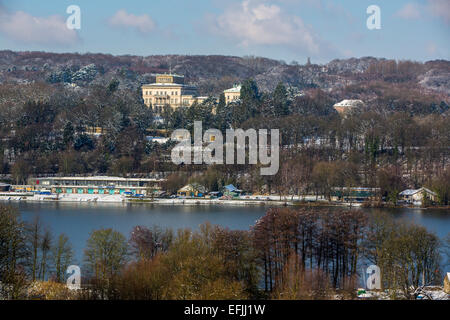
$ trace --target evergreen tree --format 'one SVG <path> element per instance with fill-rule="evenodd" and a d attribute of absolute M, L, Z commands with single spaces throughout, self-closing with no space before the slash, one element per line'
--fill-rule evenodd
<path fill-rule="evenodd" d="M 217 107 L 217 111 L 216 109 L 217 113 L 218 113 L 226 107 L 226 103 L 225 94 L 222 92 L 219 97 L 219 101 Z"/>
<path fill-rule="evenodd" d="M 226 103 L 225 94 L 221 93 L 218 104 L 216 109 L 215 122 L 215 127 L 220 130 L 224 132 L 227 129 L 228 125 L 228 116 L 230 113 L 228 112 L 230 108 L 227 107 Z"/>
<path fill-rule="evenodd" d="M 116 91 L 118 88 L 120 83 L 117 79 L 113 79 L 113 81 L 112 79 L 108 86 L 108 90 L 112 93 Z"/>
<path fill-rule="evenodd" d="M 253 79 L 248 79 L 243 82 L 240 94 L 242 102 L 241 108 L 243 121 L 255 116 L 258 112 L 258 106 L 261 97 L 259 91 L 258 87 L 256 83 Z"/>
<path fill-rule="evenodd" d="M 71 122 L 69 122 L 71 121 L 67 122 L 64 128 L 63 135 L 63 141 L 66 146 L 74 140 L 74 135 L 75 131 L 73 126 Z"/>
<path fill-rule="evenodd" d="M 289 111 L 287 95 L 287 91 L 286 88 L 282 82 L 279 82 L 273 93 L 273 98 L 274 110 L 275 116 L 283 116 L 288 115 Z"/>

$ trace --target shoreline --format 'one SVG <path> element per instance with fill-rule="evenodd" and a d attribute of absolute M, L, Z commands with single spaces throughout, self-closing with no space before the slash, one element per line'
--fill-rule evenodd
<path fill-rule="evenodd" d="M 291 197 L 282 197 L 281 201 L 279 196 L 255 196 L 236 199 L 222 199 L 178 198 L 171 199 L 163 198 L 156 198 L 152 199 L 146 198 L 142 199 L 125 197 L 121 195 L 83 194 L 41 195 L 25 193 L 21 195 L 14 193 L 10 195 L 0 194 L 0 202 L 17 202 L 40 203 L 63 203 L 71 204 L 76 203 L 93 204 L 132 204 L 171 205 L 178 206 L 183 205 L 194 206 L 199 205 L 246 206 L 262 206 L 295 207 L 333 207 L 360 208 L 364 207 L 363 203 L 335 202 L 329 202 L 322 199 L 315 200 L 309 199 L 307 195 L 300 201 Z M 450 210 L 450 207 L 444 207 L 440 206 L 434 207 L 396 206 L 382 206 L 378 207 L 371 207 L 369 208 L 378 209 L 386 208 L 393 209 L 402 209 L 406 208 L 422 210 L 429 209 Z"/>
<path fill-rule="evenodd" d="M 19 194 L 21 193 L 11 193 L 10 195 L 0 194 L 0 202 L 20 202 L 41 203 L 45 202 L 58 203 L 102 203 L 118 204 L 120 203 L 162 205 L 217 205 L 240 206 L 299 206 L 298 198 L 295 198 L 282 196 L 280 201 L 280 196 L 247 196 L 237 199 L 179 198 L 153 198 L 155 199 L 143 198 L 144 199 L 126 197 L 121 195 L 91 194 L 75 194 L 41 195 L 29 193 Z M 326 206 L 335 205 L 322 200 L 311 202 L 316 197 L 310 197 L 306 196 L 301 200 L 310 200 L 305 204 L 320 206 Z M 355 207 L 359 204 L 353 204 L 339 203 L 338 206 L 349 207 Z"/>
<path fill-rule="evenodd" d="M 90 204 L 94 203 L 109 204 L 139 204 L 162 205 L 219 205 L 242 206 L 293 206 L 293 202 L 288 201 L 241 199 L 164 199 L 160 198 L 150 199 L 140 199 L 128 198 L 118 195 L 85 195 L 79 196 L 70 195 L 58 196 L 60 197 L 46 195 L 46 196 L 37 195 L 31 196 L 24 195 L 22 196 L 15 195 L 13 196 L 0 196 L 0 202 L 17 202 L 40 203 L 65 203 L 70 204 L 77 203 Z"/>

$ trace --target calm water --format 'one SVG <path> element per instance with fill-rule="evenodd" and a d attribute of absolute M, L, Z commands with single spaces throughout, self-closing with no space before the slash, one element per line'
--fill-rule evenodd
<path fill-rule="evenodd" d="M 31 221 L 35 216 L 39 215 L 44 225 L 48 227 L 54 235 L 65 233 L 69 238 L 74 248 L 78 262 L 80 263 L 85 245 L 91 231 L 101 228 L 112 228 L 121 232 L 128 237 L 131 230 L 136 225 L 168 227 L 174 230 L 181 228 L 190 228 L 195 230 L 203 223 L 207 222 L 235 229 L 247 230 L 267 211 L 268 207 L 214 206 L 183 206 L 136 204 L 89 204 L 33 203 L 13 203 L 21 212 L 23 220 Z M 406 208 L 404 209 L 357 209 L 371 213 L 381 210 L 388 212 L 397 219 L 404 219 L 423 225 L 429 230 L 434 232 L 441 238 L 445 237 L 450 231 L 450 210 L 427 210 Z"/>

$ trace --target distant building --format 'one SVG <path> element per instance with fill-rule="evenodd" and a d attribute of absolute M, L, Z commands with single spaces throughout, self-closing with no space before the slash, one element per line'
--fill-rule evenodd
<path fill-rule="evenodd" d="M 170 106 L 174 110 L 181 106 L 190 107 L 196 100 L 199 104 L 208 98 L 198 96 L 197 90 L 196 86 L 184 84 L 184 76 L 173 74 L 158 74 L 156 77 L 155 83 L 142 85 L 142 95 L 144 102 L 148 107 L 152 106 L 153 110 L 157 113 L 161 113 L 166 105 Z"/>
<path fill-rule="evenodd" d="M 170 139 L 166 137 L 152 136 L 146 136 L 146 140 L 150 142 L 156 142 L 154 143 L 164 144 L 168 142 L 169 140 Z"/>
<path fill-rule="evenodd" d="M 424 197 L 428 197 L 427 198 L 432 201 L 435 201 L 437 197 L 436 193 L 424 187 L 423 187 L 419 189 L 408 189 L 401 192 L 400 191 L 399 197 L 400 195 L 400 200 L 406 203 L 418 205 L 420 205 L 423 203 Z"/>
<path fill-rule="evenodd" d="M 242 190 L 237 189 L 234 185 L 230 184 L 231 185 L 224 186 L 222 190 L 223 195 L 225 196 L 236 197 L 240 196 L 243 192 Z"/>
<path fill-rule="evenodd" d="M 178 196 L 189 197 L 202 197 L 207 193 L 207 189 L 203 186 L 199 184 L 195 183 L 193 183 L 185 186 L 178 190 L 177 193 Z"/>
<path fill-rule="evenodd" d="M 240 100 L 241 85 L 234 85 L 233 88 L 232 88 L 225 90 L 224 91 L 225 98 L 226 104 L 230 104 L 228 103 L 233 102 Z"/>
<path fill-rule="evenodd" d="M 337 103 L 333 106 L 336 111 L 340 114 L 345 114 L 350 111 L 354 109 L 360 108 L 364 106 L 364 102 L 361 100 L 353 100 L 347 99 L 345 100 L 340 101 L 342 102 Z"/>
<path fill-rule="evenodd" d="M 354 187 L 353 187 L 334 187 L 331 196 L 331 201 L 340 201 L 361 202 L 369 200 L 374 200 L 380 190 L 379 188 Z"/>
<path fill-rule="evenodd" d="M 92 136 L 100 136 L 107 133 L 107 130 L 101 127 L 91 127 L 89 126 L 85 128 L 85 133 Z"/>
<path fill-rule="evenodd" d="M 218 198 L 222 196 L 223 194 L 222 192 L 216 191 L 211 191 L 213 192 L 209 192 L 209 194 L 208 194 L 210 198 Z"/>
<path fill-rule="evenodd" d="M 11 186 L 10 184 L 2 183 L 0 181 L 0 192 L 5 192 L 10 191 Z"/>
<path fill-rule="evenodd" d="M 122 194 L 126 193 L 137 194 L 147 194 L 149 190 L 160 190 L 163 179 L 139 178 L 130 178 L 101 176 L 93 176 L 91 177 L 58 177 L 38 178 L 34 180 L 34 184 L 38 190 L 44 189 L 49 190 L 53 193 L 62 194 Z"/>

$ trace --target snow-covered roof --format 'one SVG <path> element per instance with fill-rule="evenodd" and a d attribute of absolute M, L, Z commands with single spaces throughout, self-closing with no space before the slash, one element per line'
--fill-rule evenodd
<path fill-rule="evenodd" d="M 224 189 L 225 189 L 230 192 L 242 192 L 242 190 L 237 189 L 234 185 L 230 184 L 225 186 L 224 185 Z"/>
<path fill-rule="evenodd" d="M 178 190 L 178 192 L 185 192 L 194 191 L 194 190 L 199 192 L 204 193 L 207 191 L 205 187 L 197 183 L 193 183 L 185 186 Z"/>
<path fill-rule="evenodd" d="M 435 196 L 436 196 L 436 193 L 427 188 L 423 187 L 422 188 L 416 189 L 407 189 L 401 192 L 400 191 L 400 195 L 405 196 L 411 196 L 420 192 L 422 192 L 424 191 Z"/>
<path fill-rule="evenodd" d="M 173 73 L 158 73 L 153 75 L 160 77 L 158 76 L 169 76 L 173 77 L 184 78 L 184 75 L 177 74 Z"/>
<path fill-rule="evenodd" d="M 235 86 L 232 88 L 225 90 L 224 89 L 224 93 L 240 93 L 241 89 L 241 85 L 236 85 L 238 86 Z"/>
<path fill-rule="evenodd" d="M 400 191 L 400 195 L 407 196 L 413 195 L 417 193 L 418 191 L 419 193 L 419 189 L 415 190 L 417 189 L 407 189 L 405 190 L 401 192 Z"/>
<path fill-rule="evenodd" d="M 339 102 L 337 103 L 333 106 L 342 107 L 353 107 L 361 105 L 365 104 L 364 103 L 362 100 L 358 100 L 346 99 Z"/>
<path fill-rule="evenodd" d="M 182 84 L 176 83 L 152 83 L 150 84 L 145 84 L 142 86 L 143 88 L 156 87 L 162 87 L 160 86 L 169 87 L 174 87 L 193 88 L 196 86 Z"/>
<path fill-rule="evenodd" d="M 169 141 L 169 138 L 165 137 L 146 136 L 146 140 L 149 141 L 157 142 L 161 144 L 163 144 Z"/>
<path fill-rule="evenodd" d="M 237 189 L 234 185 L 230 184 L 231 185 L 227 185 L 223 187 L 229 191 L 233 191 Z"/>

